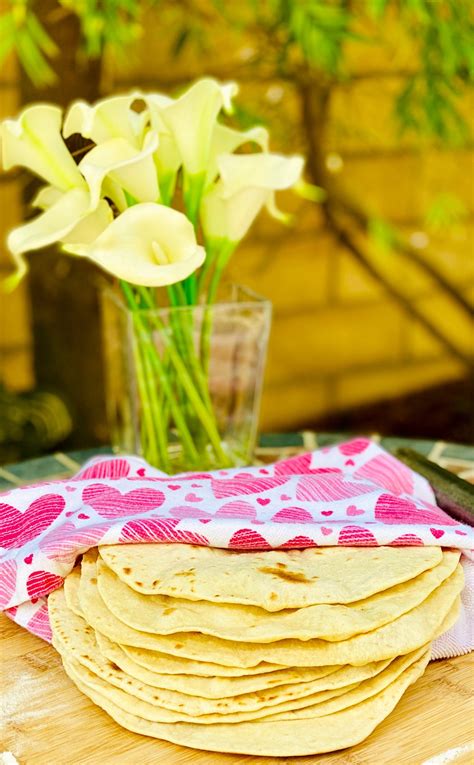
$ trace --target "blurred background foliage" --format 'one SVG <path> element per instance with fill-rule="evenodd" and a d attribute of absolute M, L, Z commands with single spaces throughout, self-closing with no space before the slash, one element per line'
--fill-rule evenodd
<path fill-rule="evenodd" d="M 474 21 L 472 0 L 187 0 L 12 0 L 4 5 L 0 21 L 0 58 L 4 61 L 2 112 L 5 117 L 26 102 L 45 98 L 65 105 L 75 97 L 90 99 L 136 86 L 175 93 L 191 79 L 206 74 L 241 82 L 241 94 L 234 120 L 242 127 L 259 122 L 271 128 L 274 150 L 301 151 L 307 156 L 307 179 L 323 190 L 316 201 L 283 200 L 293 211 L 293 226 L 285 230 L 263 217 L 234 259 L 231 276 L 267 295 L 275 303 L 275 319 L 261 426 L 274 430 L 320 427 L 348 428 L 463 440 L 472 439 L 472 338 L 473 254 L 472 120 L 474 65 Z M 28 287 L 11 299 L 1 345 L 4 359 L 3 383 L 11 390 L 36 387 L 56 392 L 70 410 L 74 424 L 69 442 L 77 447 L 107 441 L 103 410 L 97 294 L 99 278 L 92 268 L 49 252 L 33 257 Z M 4 230 L 17 223 L 30 192 L 22 172 L 3 177 Z M 3 252 L 2 270 L 9 268 Z"/>

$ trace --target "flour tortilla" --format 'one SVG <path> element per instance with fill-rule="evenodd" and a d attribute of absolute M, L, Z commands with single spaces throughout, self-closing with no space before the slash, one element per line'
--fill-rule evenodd
<path fill-rule="evenodd" d="M 124 652 L 128 654 L 133 661 L 156 673 L 175 675 L 192 675 L 210 678 L 229 677 L 236 677 L 266 674 L 288 668 L 278 665 L 265 662 L 251 668 L 234 667 L 221 665 L 203 661 L 188 659 L 158 651 L 122 646 Z M 64 593 L 67 606 L 73 613 L 84 618 L 83 612 L 79 600 L 79 587 L 81 576 L 81 568 L 76 568 L 68 574 L 64 582 Z M 102 622 L 99 616 L 94 624 L 97 631 Z M 94 562 L 93 552 L 90 551 L 88 561 Z M 95 588 L 91 587 L 90 593 L 93 598 Z M 93 609 L 94 615 L 98 615 L 98 609 Z M 117 622 L 120 631 L 121 622 Z M 54 598 L 49 605 L 51 609 Z M 94 569 L 89 569 L 92 574 Z M 87 563 L 83 563 L 86 568 Z"/>
<path fill-rule="evenodd" d="M 309 668 L 290 668 L 263 674 L 229 678 L 221 677 L 201 677 L 193 675 L 177 676 L 159 674 L 139 664 L 128 655 L 124 649 L 99 633 L 96 633 L 97 644 L 102 655 L 132 677 L 146 684 L 178 691 L 188 694 L 213 699 L 222 699 L 287 684 L 299 682 L 306 682 L 323 677 L 341 668 L 337 666 Z"/>
<path fill-rule="evenodd" d="M 177 717 L 166 715 L 163 710 L 175 712 L 179 715 L 196 718 L 205 715 L 206 719 L 200 722 L 216 722 L 213 716 L 232 715 L 232 720 L 251 719 L 264 715 L 266 707 L 272 707 L 276 712 L 305 706 L 330 697 L 339 689 L 350 687 L 385 670 L 390 665 L 388 661 L 368 664 L 361 667 L 345 666 L 311 681 L 292 683 L 221 699 L 209 699 L 148 685 L 133 678 L 103 656 L 98 647 L 93 630 L 82 618 L 67 610 L 63 594 L 58 590 L 54 595 L 51 604 L 51 622 L 54 646 L 85 682 L 94 682 L 87 673 L 91 673 L 126 695 L 134 695 L 137 710 L 140 701 L 160 710 L 150 718 L 150 711 L 146 714 L 146 705 L 143 712 L 138 714 L 157 721 L 175 721 Z M 80 668 L 76 664 L 82 665 L 84 671 Z M 320 692 L 326 692 L 322 698 Z"/>
<path fill-rule="evenodd" d="M 250 720 L 265 719 L 270 711 L 279 710 L 278 716 L 292 714 L 296 716 L 309 717 L 324 716 L 324 710 L 330 702 L 338 710 L 363 700 L 382 690 L 402 674 L 404 670 L 423 657 L 426 665 L 429 659 L 429 651 L 424 647 L 421 651 L 415 652 L 392 662 L 384 671 L 380 673 L 367 685 L 363 682 L 319 692 L 307 697 L 248 712 L 206 714 L 195 717 L 188 715 L 186 705 L 182 710 L 174 711 L 161 707 L 158 702 L 151 703 L 132 696 L 128 693 L 108 683 L 66 655 L 63 660 L 67 672 L 71 678 L 94 688 L 126 712 L 133 708 L 133 713 L 142 718 L 154 722 L 192 722 L 197 724 L 210 725 L 217 723 L 237 723 Z M 307 708 L 316 709 L 316 713 L 305 714 Z"/>
<path fill-rule="evenodd" d="M 276 611 L 287 608 L 299 608 L 319 604 L 344 604 L 364 599 L 381 591 L 410 580 L 441 563 L 442 553 L 440 547 L 310 548 L 304 550 L 245 552 L 178 544 L 132 544 L 99 547 L 100 554 L 108 566 L 131 588 L 144 594 L 165 595 L 187 599 L 258 606 L 269 611 Z"/>
<path fill-rule="evenodd" d="M 206 726 L 187 723 L 163 724 L 150 722 L 121 709 L 96 690 L 79 681 L 75 681 L 80 690 L 104 710 L 119 724 L 131 731 L 186 746 L 210 751 L 283 757 L 317 754 L 344 748 L 357 744 L 367 738 L 379 723 L 389 715 L 407 688 L 424 672 L 426 658 L 422 657 L 386 688 L 365 701 L 333 714 L 317 718 L 271 722 L 263 720 L 251 722 Z"/>
<path fill-rule="evenodd" d="M 113 641 L 121 644 L 154 650 L 200 661 L 208 661 L 226 666 L 253 667 L 265 661 L 286 666 L 318 666 L 334 664 L 346 664 L 361 665 L 408 653 L 429 642 L 442 631 L 446 631 L 458 618 L 460 595 L 464 581 L 462 568 L 459 564 L 452 575 L 421 604 L 391 623 L 371 632 L 353 637 L 344 641 L 332 643 L 317 639 L 304 642 L 292 639 L 266 644 L 246 643 L 226 640 L 196 633 L 180 633 L 171 636 L 157 635 L 136 630 L 123 623 L 107 609 L 95 583 L 96 575 L 95 557 L 86 554 L 82 561 L 79 597 L 81 608 L 88 623 Z"/>
<path fill-rule="evenodd" d="M 97 561 L 97 574 L 99 591 L 108 609 L 119 619 L 135 629 L 160 635 L 184 632 L 196 632 L 224 639 L 247 642 L 264 643 L 293 638 L 305 641 L 316 637 L 333 642 L 347 639 L 359 634 L 369 632 L 391 622 L 420 604 L 451 575 L 459 562 L 460 551 L 446 551 L 438 565 L 407 582 L 395 586 L 364 600 L 345 605 L 315 605 L 302 608 L 271 613 L 259 607 L 201 601 L 192 601 L 159 595 L 142 595 L 126 585 L 99 557 Z M 352 569 L 348 569 L 347 574 L 350 579 Z"/>

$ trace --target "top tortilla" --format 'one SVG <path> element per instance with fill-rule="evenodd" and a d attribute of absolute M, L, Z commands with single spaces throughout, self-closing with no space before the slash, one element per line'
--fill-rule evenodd
<path fill-rule="evenodd" d="M 377 547 L 373 548 L 333 547 L 283 551 L 246 552 L 179 544 L 132 544 L 99 546 L 100 556 L 119 578 L 133 589 L 144 594 L 165 595 L 186 599 L 259 606 L 269 611 L 276 611 L 287 608 L 299 608 L 318 604 L 349 603 L 360 600 L 411 579 L 439 564 L 442 558 L 442 550 L 438 547 Z"/>
<path fill-rule="evenodd" d="M 334 643 L 318 639 L 304 641 L 289 639 L 268 643 L 249 643 L 226 640 L 195 632 L 164 635 L 143 632 L 124 623 L 107 608 L 98 590 L 95 553 L 87 553 L 83 556 L 78 594 L 82 612 L 88 623 L 111 640 L 121 645 L 148 649 L 200 661 L 205 661 L 232 667 L 254 667 L 262 662 L 291 666 L 317 666 L 335 664 L 351 664 L 357 666 L 408 653 L 429 642 L 450 627 L 458 617 L 460 600 L 459 596 L 464 584 L 462 566 L 458 564 L 453 574 L 421 604 L 392 622 L 376 630 Z"/>
<path fill-rule="evenodd" d="M 333 642 L 344 640 L 358 634 L 369 632 L 393 621 L 420 604 L 452 574 L 459 562 L 460 552 L 447 550 L 438 565 L 411 580 L 383 591 L 361 601 L 349 604 L 320 604 L 298 609 L 287 609 L 274 613 L 258 607 L 238 604 L 217 603 L 210 601 L 192 601 L 160 595 L 143 595 L 129 587 L 116 576 L 99 556 L 97 563 L 98 589 L 107 607 L 117 618 L 138 630 L 162 635 L 184 632 L 196 632 L 235 641 L 268 643 L 289 638 L 304 640 L 319 638 Z"/>

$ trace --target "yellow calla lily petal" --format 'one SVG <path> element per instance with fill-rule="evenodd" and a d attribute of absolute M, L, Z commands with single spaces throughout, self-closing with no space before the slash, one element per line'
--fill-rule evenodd
<path fill-rule="evenodd" d="M 16 120 L 8 119 L 1 123 L 0 130 L 3 166 L 7 170 L 15 166 L 24 166 L 59 189 L 64 191 L 76 187 L 85 187 L 84 181 L 61 136 L 62 111 L 59 107 L 46 104 L 35 104 L 23 110 Z"/>
<path fill-rule="evenodd" d="M 63 193 L 43 212 L 31 221 L 11 231 L 7 238 L 7 245 L 13 257 L 17 272 L 9 277 L 7 287 L 14 287 L 27 271 L 27 264 L 22 255 L 26 252 L 39 249 L 58 242 L 71 243 L 69 252 L 74 253 L 74 246 L 82 255 L 82 250 L 97 238 L 113 219 L 112 210 L 105 200 L 101 200 L 97 208 L 90 213 L 90 198 L 88 192 L 82 189 L 73 189 Z M 52 192 L 57 190 L 47 186 L 42 192 L 43 197 Z"/>
<path fill-rule="evenodd" d="M 161 108 L 161 117 L 166 127 L 174 137 L 184 168 L 189 175 L 198 175 L 206 170 L 209 157 L 214 126 L 219 112 L 223 109 L 227 111 L 231 109 L 232 97 L 236 94 L 238 87 L 235 83 L 221 84 L 211 78 L 203 78 L 190 87 L 182 96 Z"/>
<path fill-rule="evenodd" d="M 113 221 L 93 243 L 81 253 L 118 278 L 142 286 L 164 286 L 178 282 L 189 276 L 203 263 L 205 256 L 204 248 L 197 244 L 193 227 L 189 220 L 177 210 L 159 204 L 143 203 L 129 208 Z"/>
<path fill-rule="evenodd" d="M 223 154 L 231 154 L 238 148 L 247 143 L 254 143 L 260 146 L 262 152 L 268 152 L 269 140 L 269 134 L 267 129 L 262 126 L 257 126 L 245 131 L 238 131 L 216 122 L 213 132 L 206 179 L 207 186 L 214 181 L 219 171 L 218 164 L 218 158 Z"/>
<path fill-rule="evenodd" d="M 286 221 L 285 215 L 275 205 L 274 190 L 290 188 L 299 180 L 304 165 L 301 157 L 286 158 L 280 155 L 263 152 L 245 155 L 223 154 L 218 157 L 217 161 L 220 179 L 210 187 L 203 197 L 201 203 L 201 223 L 207 240 L 224 239 L 233 242 L 240 242 L 265 204 L 272 215 Z"/>
<path fill-rule="evenodd" d="M 296 184 L 300 177 L 304 166 L 304 160 L 301 156 L 287 157 L 282 155 L 263 152 L 262 153 L 242 155 L 224 154 L 218 158 L 218 167 L 225 195 L 230 197 L 241 189 L 251 185 L 257 187 L 272 190 L 278 190 L 290 188 Z"/>
<path fill-rule="evenodd" d="M 143 127 L 139 114 L 131 109 L 133 102 L 137 100 L 137 93 L 131 93 L 125 95 L 115 96 L 102 99 L 92 105 L 82 100 L 73 103 L 66 114 L 63 131 L 65 137 L 78 133 L 84 137 L 89 138 L 97 145 L 114 138 L 122 138 L 135 146 L 139 146 Z"/>
<path fill-rule="evenodd" d="M 79 168 L 89 187 L 91 196 L 91 210 L 97 206 L 102 190 L 104 180 L 107 176 L 140 202 L 155 201 L 159 199 L 159 190 L 156 172 L 152 156 L 158 145 L 158 136 L 151 132 L 146 136 L 143 149 L 138 149 L 122 138 L 111 139 L 97 146 L 87 153 L 80 163 Z"/>

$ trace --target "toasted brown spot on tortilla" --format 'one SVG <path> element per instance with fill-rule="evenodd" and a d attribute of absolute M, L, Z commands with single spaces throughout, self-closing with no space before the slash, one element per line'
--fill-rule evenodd
<path fill-rule="evenodd" d="M 163 612 L 164 615 L 168 615 L 176 611 L 176 608 L 170 607 L 167 608 L 163 610 Z"/>
<path fill-rule="evenodd" d="M 97 584 L 97 579 L 96 577 L 92 577 L 90 581 L 92 585 L 93 584 Z"/>
<path fill-rule="evenodd" d="M 310 582 L 313 580 L 307 578 L 304 573 L 285 570 L 286 571 L 269 566 L 264 567 L 260 567 L 259 569 L 262 573 L 266 573 L 271 574 L 285 580 L 295 582 Z"/>
<path fill-rule="evenodd" d="M 138 581 L 136 581 L 135 584 L 140 587 L 144 586 L 143 585 L 143 583 Z"/>
<path fill-rule="evenodd" d="M 131 569 L 129 567 L 125 567 L 124 569 L 123 567 L 123 573 L 127 575 L 129 575 L 131 573 Z"/>

